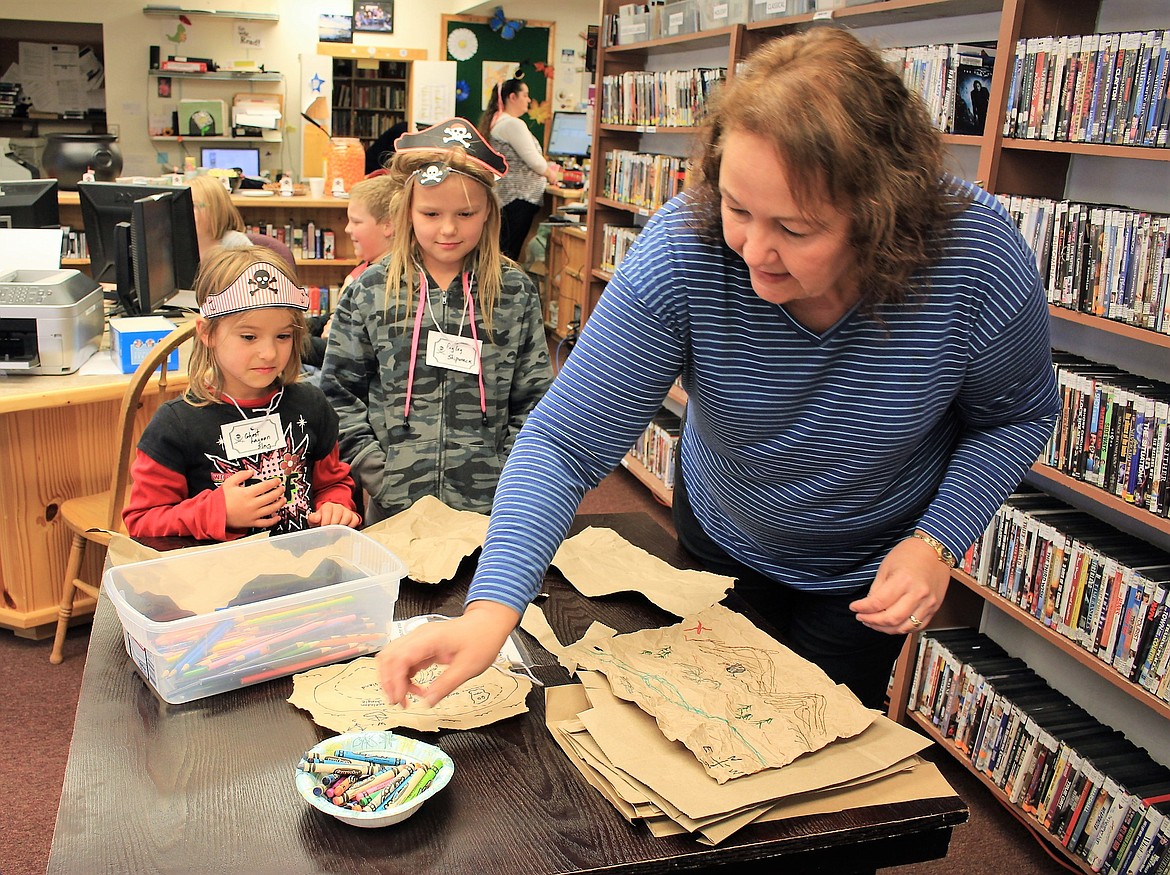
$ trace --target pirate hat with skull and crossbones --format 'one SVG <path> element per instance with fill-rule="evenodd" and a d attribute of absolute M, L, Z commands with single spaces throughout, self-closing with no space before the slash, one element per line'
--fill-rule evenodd
<path fill-rule="evenodd" d="M 417 132 L 402 134 L 395 142 L 396 152 L 413 150 L 450 151 L 458 147 L 472 161 L 487 169 L 497 177 L 501 177 L 508 172 L 508 164 L 504 156 L 492 148 L 473 125 L 463 118 L 454 117 Z M 421 185 L 436 185 L 444 180 L 451 169 L 441 158 L 418 170 L 416 177 Z"/>
<path fill-rule="evenodd" d="M 208 296 L 200 308 L 200 315 L 206 318 L 216 317 L 251 309 L 277 307 L 286 307 L 306 311 L 309 306 L 309 295 L 308 290 L 297 285 L 275 264 L 264 260 L 250 264 L 224 291 Z"/>

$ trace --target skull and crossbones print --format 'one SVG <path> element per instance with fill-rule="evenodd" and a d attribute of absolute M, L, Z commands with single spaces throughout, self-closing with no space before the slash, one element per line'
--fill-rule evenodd
<path fill-rule="evenodd" d="M 462 124 L 455 124 L 444 128 L 445 136 L 442 143 L 447 144 L 453 142 L 458 142 L 465 150 L 470 150 L 473 136 L 466 126 Z"/>
<path fill-rule="evenodd" d="M 248 277 L 249 293 L 254 295 L 258 292 L 269 291 L 267 290 L 277 291 L 276 285 L 277 281 L 276 277 L 267 270 L 263 268 L 258 268 Z"/>

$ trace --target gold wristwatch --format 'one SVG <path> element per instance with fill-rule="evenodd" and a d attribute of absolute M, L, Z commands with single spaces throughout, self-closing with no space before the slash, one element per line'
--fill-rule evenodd
<path fill-rule="evenodd" d="M 930 546 L 936 553 L 939 559 L 950 568 L 954 569 L 957 565 L 957 560 L 955 556 L 943 543 L 933 536 L 919 530 L 914 530 L 913 536 Z"/>

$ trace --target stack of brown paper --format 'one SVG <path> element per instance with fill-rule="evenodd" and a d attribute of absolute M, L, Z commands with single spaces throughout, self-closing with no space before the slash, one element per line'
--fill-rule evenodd
<path fill-rule="evenodd" d="M 714 845 L 753 821 L 954 793 L 934 767 L 916 756 L 930 741 L 861 706 L 848 690 L 835 686 L 822 672 L 727 609 L 715 606 L 670 628 L 606 637 L 596 628 L 569 650 L 564 662 L 586 664 L 598 670 L 577 672 L 583 683 L 547 690 L 547 724 L 555 739 L 581 772 L 628 820 L 643 820 L 656 835 L 691 832 L 701 841 Z"/>

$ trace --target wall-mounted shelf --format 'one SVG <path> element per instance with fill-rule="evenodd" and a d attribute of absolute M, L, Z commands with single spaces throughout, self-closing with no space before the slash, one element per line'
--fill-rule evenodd
<path fill-rule="evenodd" d="M 206 143 L 241 142 L 267 142 L 277 144 L 282 142 L 281 138 L 270 140 L 260 136 L 255 137 L 249 136 L 173 136 L 162 135 L 149 137 L 152 141 L 161 142 Z"/>
<path fill-rule="evenodd" d="M 193 9 L 162 5 L 148 5 L 143 8 L 143 13 L 147 15 L 164 16 L 175 16 L 179 15 L 194 16 L 208 16 L 213 18 L 233 20 L 279 21 L 279 13 L 220 10 Z"/>
<path fill-rule="evenodd" d="M 152 69 L 147 72 L 150 77 L 157 78 L 162 77 L 207 80 L 261 81 L 283 81 L 283 74 L 275 72 L 227 71 L 190 72 L 159 70 Z"/>

